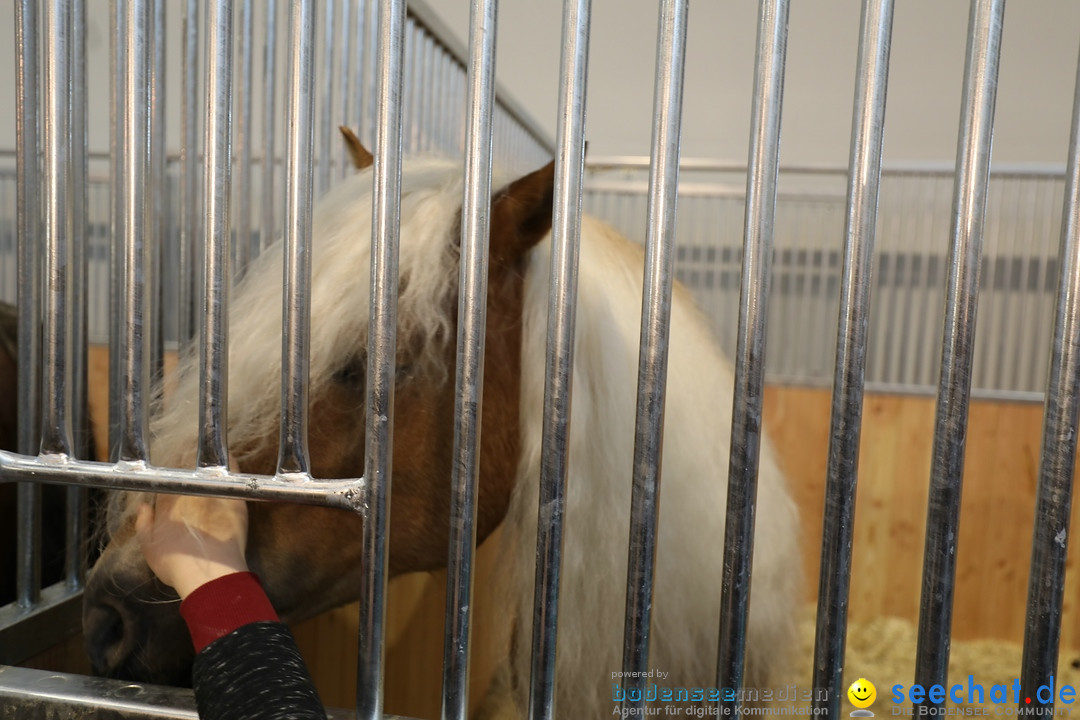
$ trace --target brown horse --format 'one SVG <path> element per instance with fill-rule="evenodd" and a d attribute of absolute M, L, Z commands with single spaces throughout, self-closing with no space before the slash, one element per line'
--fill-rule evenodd
<path fill-rule="evenodd" d="M 612 671 L 620 668 L 643 257 L 640 248 L 592 218 L 582 220 L 573 398 L 557 676 L 558 705 L 583 718 L 611 713 Z M 499 571 L 514 639 L 502 680 L 520 709 L 527 695 L 537 519 L 553 169 L 551 165 L 508 184 L 492 198 L 484 393 L 477 526 L 480 541 L 502 523 Z M 402 176 L 399 325 L 389 563 L 392 575 L 446 566 L 447 555 L 462 175 L 459 165 L 422 159 L 405 165 Z M 680 287 L 673 298 L 661 513 L 654 602 L 651 664 L 666 671 L 671 685 L 708 687 L 714 682 L 733 373 L 687 291 Z M 368 315 L 372 174 L 363 170 L 331 192 L 315 211 L 311 351 L 310 446 L 314 477 L 356 477 L 363 472 L 365 355 Z M 119 498 L 110 543 L 90 579 L 85 606 L 86 647 L 97 670 L 108 675 L 164 682 L 187 680 L 192 649 L 171 594 L 152 578 L 133 539 L 129 504 Z M 343 511 L 271 503 L 250 504 L 249 560 L 284 619 L 295 622 L 357 598 L 361 518 Z M 235 292 L 230 312 L 229 444 L 233 457 L 243 472 L 271 474 L 275 471 L 280 367 L 281 252 L 261 255 Z M 796 513 L 768 442 L 763 442 L 747 678 L 760 686 L 772 679 L 789 639 L 799 572 Z M 153 420 L 153 462 L 162 466 L 193 467 L 196 432 L 197 359 L 181 357 L 175 391 Z"/>

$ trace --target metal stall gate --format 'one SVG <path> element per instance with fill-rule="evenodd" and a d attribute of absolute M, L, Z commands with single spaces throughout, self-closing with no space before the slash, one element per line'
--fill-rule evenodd
<path fill-rule="evenodd" d="M 6 653 L 10 638 L 36 633 L 52 607 L 71 607 L 84 569 L 72 561 L 62 584 L 42 590 L 35 547 L 39 482 L 328 505 L 359 512 L 365 521 L 357 718 L 382 716 L 383 626 L 397 305 L 401 165 L 403 151 L 463 151 L 466 177 L 461 216 L 461 298 L 444 718 L 465 716 L 481 380 L 487 209 L 494 156 L 520 159 L 520 168 L 547 150 L 541 134 L 501 121 L 494 91 L 494 0 L 474 0 L 465 81 L 443 42 L 408 20 L 404 1 L 326 3 L 318 33 L 315 2 L 297 0 L 290 8 L 287 133 L 274 130 L 275 52 L 267 53 L 261 173 L 256 177 L 250 128 L 253 2 L 240 3 L 240 33 L 232 28 L 232 2 L 206 3 L 206 40 L 199 51 L 199 3 L 186 3 L 183 151 L 170 187 L 160 91 L 164 2 L 117 3 L 112 22 L 114 103 L 108 229 L 94 232 L 88 219 L 83 63 L 85 3 L 46 1 L 41 20 L 35 0 L 16 3 L 19 133 L 15 160 L 18 267 L 2 276 L 5 294 L 14 285 L 20 310 L 20 406 L 24 411 L 17 452 L 0 451 L 3 480 L 20 482 L 21 528 L 18 602 L 0 611 Z M 925 384 L 940 353 L 916 681 L 926 687 L 946 684 L 965 430 L 973 376 L 974 332 L 981 271 L 992 304 L 995 291 L 1031 294 L 1034 325 L 1016 318 L 1032 342 L 1051 342 L 1046 375 L 1018 357 L 986 372 L 987 382 L 1009 375 L 1025 392 L 1045 391 L 1046 410 L 1021 683 L 1041 707 L 1052 706 L 1031 690 L 1056 671 L 1080 394 L 1080 92 L 1076 95 L 1057 256 L 982 252 L 988 224 L 1007 221 L 986 213 L 993 190 L 989 161 L 1004 0 L 972 0 L 956 167 L 953 172 L 948 255 L 917 260 L 891 247 L 878 216 L 879 189 L 904 180 L 880 169 L 893 0 L 865 0 L 844 206 L 829 201 L 836 234 L 781 245 L 785 202 L 801 200 L 777 192 L 788 0 L 761 0 L 741 246 L 691 249 L 676 257 L 676 201 L 688 0 L 663 0 L 659 30 L 652 156 L 646 194 L 646 265 L 623 673 L 648 671 L 670 300 L 678 260 L 713 266 L 683 269 L 690 284 L 732 293 L 740 276 L 738 321 L 731 344 L 736 364 L 716 687 L 741 688 L 744 678 L 763 388 L 766 372 L 788 378 L 791 371 L 765 358 L 767 319 L 792 285 L 834 302 L 839 311 L 813 683 L 816 714 L 838 717 L 841 697 L 859 435 L 866 373 L 882 384 Z M 221 384 L 228 373 L 224 346 L 230 267 L 263 250 L 269 236 L 284 228 L 286 258 L 292 268 L 283 315 L 283 425 L 292 430 L 306 427 L 311 196 L 345 173 L 341 156 L 330 162 L 334 112 L 362 132 L 375 133 L 367 440 L 363 478 L 310 481 L 303 432 L 290 436 L 276 476 L 246 475 L 229 471 Z M 595 195 L 602 187 L 584 185 L 584 110 L 590 6 L 589 0 L 565 0 L 557 133 L 540 523 L 529 717 L 575 717 L 573 708 L 553 707 L 573 342 L 582 191 Z M 202 369 L 198 471 L 150 466 L 147 446 L 148 393 L 160 361 L 159 345 L 196 339 Z M 131 717 L 192 717 L 190 699 L 169 691 L 0 670 L 0 700 L 20 717 L 52 717 L 58 709 L 109 710 Z M 81 457 L 72 431 L 82 426 L 88 271 L 110 249 L 111 408 L 110 462 Z M 883 314 L 895 312 L 888 302 L 871 311 L 871 289 L 883 297 L 899 277 L 917 273 L 946 303 L 945 327 L 935 340 L 883 339 L 886 348 L 868 356 Z M 156 279 L 164 252 L 182 269 L 176 284 Z M 809 264 L 823 271 L 814 279 L 784 278 L 784 266 Z M 315 57 L 323 50 L 322 113 L 316 122 Z M 180 310 L 173 333 L 161 329 L 170 292 Z M 263 21 L 266 47 L 275 47 L 276 3 Z M 645 698 L 626 694 L 625 715 L 645 715 Z M 200 147 L 196 98 L 205 96 L 205 145 Z M 717 713 L 739 712 L 738 693 L 718 701 Z M 257 186 L 265 202 L 255 224 L 249 202 Z M 274 216 L 278 173 L 284 188 L 283 219 Z M 447 105 L 464 108 L 464 123 L 445 123 Z M 237 91 L 233 89 L 233 37 L 240 38 Z M 73 542 L 77 545 L 82 511 L 71 501 Z M 333 29 L 358 29 L 334 51 Z M 887 348 L 888 341 L 911 353 L 906 366 Z M 278 135 L 285 137 L 285 164 L 275 163 Z M 1037 221 L 1052 226 L 1044 194 Z M 206 57 L 201 91 L 194 57 Z M 187 270 L 202 267 L 201 292 Z M 872 283 L 871 260 L 879 252 L 879 273 Z"/>

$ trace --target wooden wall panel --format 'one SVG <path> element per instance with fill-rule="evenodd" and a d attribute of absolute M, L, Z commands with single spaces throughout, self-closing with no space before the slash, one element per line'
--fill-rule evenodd
<path fill-rule="evenodd" d="M 976 401 L 971 404 L 966 443 L 965 472 L 958 543 L 954 635 L 958 640 L 990 639 L 1022 642 L 1043 411 L 1040 405 Z M 935 409 L 935 398 L 874 394 L 866 397 L 860 453 L 850 609 L 852 619 L 865 621 L 878 617 L 899 617 L 917 621 Z M 780 450 L 783 465 L 802 510 L 808 602 L 814 602 L 817 588 L 830 405 L 829 390 L 767 388 L 765 399 L 766 421 Z M 1080 641 L 1080 621 L 1075 612 L 1076 581 L 1069 581 L 1062 641 L 1075 645 Z M 1070 540 L 1073 556 L 1078 542 Z M 1075 508 L 1072 527 L 1078 527 Z"/>

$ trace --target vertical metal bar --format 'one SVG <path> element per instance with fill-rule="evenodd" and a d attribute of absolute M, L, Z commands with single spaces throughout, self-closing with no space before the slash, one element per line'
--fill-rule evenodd
<path fill-rule="evenodd" d="M 915 680 L 925 687 L 945 683 L 948 665 L 961 489 L 977 305 L 983 229 L 988 183 L 1004 0 L 973 0 L 971 7 L 952 214 L 951 242 L 948 264 L 948 286 L 930 483 Z M 915 706 L 917 712 L 935 704 L 930 701 Z"/>
<path fill-rule="evenodd" d="M 275 192 L 275 163 L 276 119 L 275 107 L 277 83 L 276 74 L 276 56 L 277 0 L 267 0 L 264 41 L 264 66 L 262 130 L 262 181 L 261 185 L 262 197 L 262 213 L 260 235 L 260 250 L 265 248 L 273 241 L 275 234 L 274 212 L 277 199 Z"/>
<path fill-rule="evenodd" d="M 416 96 L 414 79 L 415 53 L 414 38 L 415 23 L 411 18 L 407 18 L 404 34 L 403 78 L 402 97 L 403 110 L 402 115 L 402 121 L 404 130 L 403 139 L 403 152 L 410 154 L 415 152 L 415 105 L 414 101 Z"/>
<path fill-rule="evenodd" d="M 1022 299 L 1019 316 L 1016 322 L 1018 341 L 1013 352 L 1013 370 L 1008 387 L 1029 390 L 1034 388 L 1027 380 L 1031 373 L 1031 365 L 1040 364 L 1040 357 L 1023 349 L 1037 346 L 1042 339 L 1034 333 L 1038 327 L 1039 309 L 1039 297 L 1030 281 L 1033 272 L 1037 273 L 1040 265 L 1040 260 L 1048 255 L 1046 238 L 1051 234 L 1045 226 L 1045 219 L 1051 215 L 1045 208 L 1044 191 L 1046 187 L 1046 178 L 1031 179 L 1026 194 L 1029 221 L 1027 229 L 1034 241 L 1026 244 L 1019 251 L 1022 257 L 1022 264 L 1017 290 Z"/>
<path fill-rule="evenodd" d="M 70 413 L 71 396 L 70 379 L 71 350 L 70 341 L 70 238 L 68 232 L 68 213 L 70 160 L 68 131 L 70 14 L 67 4 L 59 0 L 49 0 L 45 5 L 45 91 L 42 133 L 44 144 L 43 208 L 44 214 L 45 282 L 43 297 L 44 324 L 43 339 L 43 407 L 41 452 L 70 454 L 71 440 Z"/>
<path fill-rule="evenodd" d="M 198 99 L 199 23 L 198 0 L 187 0 L 183 19 L 182 80 L 183 85 L 181 131 L 183 140 L 181 146 L 180 217 L 180 240 L 178 310 L 178 343 L 181 348 L 193 340 L 195 335 L 196 277 L 195 271 L 199 231 L 198 186 L 197 164 L 198 156 Z M 264 211 L 271 210 L 273 204 L 264 202 Z M 268 93 L 272 98 L 272 86 L 268 86 Z M 267 0 L 272 4 L 276 0 Z"/>
<path fill-rule="evenodd" d="M 476 542 L 475 519 L 482 414 L 491 192 L 492 115 L 494 106 L 495 40 L 497 25 L 497 0 L 473 0 L 470 7 L 469 82 L 467 117 L 468 127 L 462 214 L 455 405 L 454 459 L 451 471 L 450 537 L 447 582 L 443 676 L 442 720 L 465 720 L 468 714 L 469 643 L 471 635 L 470 613 L 473 585 L 473 556 Z"/>
<path fill-rule="evenodd" d="M 320 127 L 319 178 L 318 191 L 321 196 L 330 188 L 332 142 L 335 129 L 333 111 L 334 13 L 334 0 L 328 0 L 324 5 L 323 59 L 319 72 L 322 91 L 320 117 Z"/>
<path fill-rule="evenodd" d="M 450 100 L 450 80 L 455 69 L 451 56 L 444 51 L 440 51 L 441 69 L 438 85 L 440 96 L 440 101 L 438 130 L 438 150 L 440 154 L 445 154 L 450 144 L 451 133 L 449 129 L 452 104 Z"/>
<path fill-rule="evenodd" d="M 98 459 L 89 457 L 91 434 L 87 397 L 87 291 L 88 271 L 86 247 L 87 239 L 87 195 L 88 173 L 87 135 L 86 27 L 86 0 L 73 0 L 71 7 L 72 32 L 70 50 L 71 84 L 69 106 L 69 143 L 71 159 L 69 182 L 70 206 L 68 231 L 72 242 L 72 256 L 71 295 L 74 306 L 72 320 L 72 395 L 73 455 L 80 459 Z M 87 494 L 85 488 L 71 486 L 66 489 L 67 529 L 65 559 L 65 583 L 69 589 L 80 589 L 85 576 L 85 561 L 83 543 L 87 528 Z"/>
<path fill-rule="evenodd" d="M 121 201 L 124 214 L 122 305 L 123 309 L 122 342 L 122 410 L 120 418 L 119 460 L 147 460 L 149 369 L 150 329 L 147 325 L 148 298 L 145 277 L 148 266 L 148 229 L 146 184 L 148 179 L 149 157 L 148 135 L 149 119 L 148 68 L 149 0 L 130 0 L 124 4 L 125 22 L 125 89 L 120 122 L 123 134 L 123 174 L 120 179 Z"/>
<path fill-rule="evenodd" d="M 387 0 L 380 5 L 378 24 L 378 84 L 372 220 L 372 254 L 368 352 L 365 480 L 362 505 L 365 509 L 362 542 L 362 572 L 360 578 L 360 624 L 358 657 L 357 720 L 378 720 L 382 715 L 385 614 L 385 587 L 387 568 L 386 536 L 390 514 L 396 338 L 402 138 L 401 129 L 405 0 Z"/>
<path fill-rule="evenodd" d="M 1053 685 L 1049 679 L 1057 674 L 1066 560 L 1077 438 L 1075 430 L 1080 419 L 1080 67 L 1078 63 L 1060 244 L 1059 276 L 1043 432 L 1043 443 L 1032 545 L 1021 681 L 1023 697 L 1031 698 L 1032 706 L 1054 708 L 1053 689 L 1048 701 L 1036 691 L 1042 684 Z"/>
<path fill-rule="evenodd" d="M 198 453 L 198 466 L 228 467 L 228 454 L 226 438 L 228 349 L 226 343 L 230 222 L 229 211 L 231 176 L 232 23 L 232 4 L 226 0 L 210 0 L 207 15 L 207 49 L 204 183 L 204 240 L 202 314 L 200 341 L 200 379 L 201 391 L 199 404 L 200 430 Z"/>
<path fill-rule="evenodd" d="M 58 0 L 49 0 L 45 5 L 44 15 L 45 45 L 44 110 L 41 127 L 44 144 L 43 202 L 44 224 L 45 276 L 42 300 L 44 313 L 42 359 L 43 364 L 41 454 L 71 454 L 71 368 L 72 362 L 71 329 L 72 322 L 71 287 L 71 243 L 69 205 L 71 192 L 70 125 L 71 75 L 70 71 L 71 15 L 69 3 Z M 19 556 L 18 580 L 32 579 L 35 598 L 41 582 L 39 557 Z M 40 535 L 33 540 L 40 543 Z"/>
<path fill-rule="evenodd" d="M 827 475 L 813 679 L 815 712 L 829 719 L 839 717 L 851 568 L 853 527 L 866 357 L 871 276 L 881 171 L 881 151 L 885 112 L 894 0 L 865 0 L 863 4 L 852 126 L 842 276 Z"/>
<path fill-rule="evenodd" d="M 16 80 L 17 206 L 18 238 L 17 242 L 18 347 L 19 380 L 17 393 L 19 406 L 18 451 L 27 456 L 39 451 L 41 386 L 40 361 L 41 276 L 38 250 L 42 231 L 41 208 L 38 201 L 41 185 L 39 158 L 40 137 L 39 120 L 38 10 L 36 0 L 20 0 L 15 6 L 17 76 Z M 41 486 L 36 483 L 19 483 L 17 494 L 19 524 L 17 536 L 17 602 L 20 607 L 31 606 L 40 597 L 40 524 Z"/>
<path fill-rule="evenodd" d="M 74 349 L 72 367 L 72 421 L 74 436 L 73 453 L 80 458 L 85 458 L 90 443 L 88 411 L 86 399 L 87 369 L 87 305 L 86 301 L 87 273 L 86 253 L 88 164 L 87 145 L 86 26 L 86 0 L 73 0 L 71 5 L 72 31 L 70 50 L 71 68 L 69 140 L 71 168 L 69 182 L 70 211 L 69 216 L 69 232 L 72 239 L 72 284 L 71 295 L 76 308 L 73 313 L 72 344 Z"/>
<path fill-rule="evenodd" d="M 339 93 L 341 105 L 340 109 L 339 122 L 348 125 L 350 106 L 349 100 L 351 91 L 354 86 L 351 81 L 352 77 L 350 64 L 352 35 L 353 31 L 351 15 L 353 0 L 342 0 L 340 24 L 341 28 L 340 45 L 336 54 L 340 58 Z M 347 158 L 344 147 L 340 143 L 337 155 L 339 162 L 338 178 L 345 178 L 351 170 L 351 165 Z"/>
<path fill-rule="evenodd" d="M 423 102 L 425 91 L 423 72 L 423 67 L 425 32 L 418 22 L 412 20 L 409 35 L 411 46 L 410 60 L 406 82 L 409 92 L 408 108 L 410 121 L 409 122 L 410 131 L 408 144 L 412 152 L 418 154 L 423 152 L 423 139 L 425 131 L 423 124 Z M 468 85 L 467 80 L 463 92 L 463 99 L 467 102 Z M 465 150 L 463 138 L 462 157 Z"/>
<path fill-rule="evenodd" d="M 109 368 L 109 457 L 113 462 L 118 459 L 122 405 L 120 389 L 123 378 L 122 362 L 123 348 L 122 334 L 124 326 L 123 311 L 123 287 L 121 280 L 124 274 L 124 262 L 123 239 L 125 235 L 125 217 L 121 186 L 124 169 L 123 159 L 125 146 L 123 116 L 123 104 L 126 91 L 126 15 L 119 0 L 111 2 L 112 31 L 110 35 L 111 49 L 110 69 L 111 73 L 110 153 L 110 221 Z"/>
<path fill-rule="evenodd" d="M 292 3 L 290 23 L 290 47 L 289 66 L 291 93 L 288 99 L 288 132 L 286 140 L 286 199 L 282 355 L 282 417 L 278 473 L 305 473 L 309 472 L 307 447 L 310 316 L 311 252 L 313 177 L 312 168 L 314 137 L 314 65 L 315 21 L 313 0 Z"/>
<path fill-rule="evenodd" d="M 639 353 L 634 454 L 624 631 L 623 668 L 630 685 L 643 690 L 649 657 L 652 598 L 659 513 L 664 416 L 675 250 L 675 238 L 683 85 L 685 64 L 688 0 L 665 0 L 660 10 L 655 75 L 653 123 L 644 278 Z M 622 711 L 645 716 L 646 693 L 640 692 L 636 700 L 624 699 Z"/>
<path fill-rule="evenodd" d="M 365 126 L 364 116 L 368 69 L 367 57 L 369 44 L 365 32 L 367 25 L 368 3 L 364 0 L 355 0 L 356 4 L 354 17 L 355 27 L 353 32 L 355 39 L 353 46 L 353 58 L 351 63 L 353 74 L 351 82 L 352 90 L 352 104 L 350 111 L 349 125 L 356 130 L 358 137 L 362 138 Z"/>
<path fill-rule="evenodd" d="M 236 116 L 236 151 L 239 155 L 236 182 L 237 210 L 235 263 L 234 272 L 237 278 L 242 277 L 252 256 L 252 161 L 253 127 L 252 104 L 253 86 L 252 77 L 253 55 L 253 9 L 252 0 L 243 0 L 240 9 L 240 70 L 239 107 Z"/>
<path fill-rule="evenodd" d="M 421 130 L 423 139 L 421 151 L 429 155 L 433 148 L 432 140 L 438 120 L 433 111 L 436 89 L 434 69 L 436 45 L 433 37 L 426 32 L 422 33 L 424 52 L 423 77 L 423 106 L 424 110 Z"/>
<path fill-rule="evenodd" d="M 409 147 L 413 153 L 422 153 L 423 126 L 422 128 L 423 117 L 422 113 L 424 89 L 423 82 L 423 53 L 424 31 L 417 22 L 413 21 L 409 35 L 412 46 L 407 84 L 409 91 L 410 134 Z M 464 137 L 463 139 L 462 155 L 464 155 Z M 467 95 L 467 85 L 465 89 L 463 94 Z"/>
<path fill-rule="evenodd" d="M 767 318 L 775 207 L 789 4 L 787 0 L 762 0 L 760 6 L 747 181 L 742 279 L 736 359 L 724 555 L 717 679 L 718 687 L 735 689 L 734 699 L 722 701 L 725 714 L 735 715 L 741 703 L 738 690 L 742 687 L 752 563 L 753 538 L 760 443 Z"/>
<path fill-rule="evenodd" d="M 557 644 L 559 588 L 563 540 L 563 525 L 569 457 L 574 332 L 576 311 L 584 142 L 585 106 L 591 0 L 563 0 L 562 42 L 552 234 L 551 281 L 549 297 L 541 467 L 529 708 L 529 720 L 549 720 L 555 716 L 555 665 Z"/>
<path fill-rule="evenodd" d="M 149 354 L 151 381 L 159 380 L 163 374 L 164 350 L 164 312 L 165 300 L 162 263 L 163 251 L 169 229 L 167 222 L 167 206 L 168 188 L 166 171 L 165 126 L 165 65 L 166 45 L 165 22 L 165 0 L 153 0 L 149 12 L 149 30 L 152 36 L 148 64 L 150 109 L 149 130 L 149 175 L 147 199 L 149 248 L 148 297 L 151 336 Z"/>
<path fill-rule="evenodd" d="M 365 74 L 370 82 L 369 93 L 374 96 L 378 94 L 378 41 L 380 28 L 378 18 L 381 6 L 373 0 L 368 3 L 369 10 L 366 45 L 368 49 L 365 55 L 365 62 L 368 69 Z M 371 137 L 375 138 L 378 132 L 376 127 L 378 111 L 378 107 L 377 103 L 368 103 L 368 109 L 363 120 L 364 127 L 366 127 Z"/>

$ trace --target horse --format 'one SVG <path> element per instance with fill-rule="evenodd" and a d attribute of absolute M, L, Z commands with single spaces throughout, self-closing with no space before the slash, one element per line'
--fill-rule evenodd
<path fill-rule="evenodd" d="M 612 712 L 612 672 L 620 668 L 627 562 L 637 368 L 644 250 L 597 219 L 582 217 L 556 683 L 556 706 L 578 717 L 595 717 Z M 491 199 L 485 366 L 476 525 L 478 543 L 500 526 L 497 573 L 513 635 L 496 685 L 515 716 L 525 716 L 530 663 L 554 172 L 552 164 L 500 186 Z M 435 158 L 406 159 L 401 174 L 400 280 L 389 566 L 390 576 L 447 566 L 461 212 L 464 181 L 460 164 Z M 710 687 L 715 684 L 733 373 L 689 291 L 678 284 L 674 289 L 650 664 L 664 671 L 671 687 Z M 310 388 L 310 457 L 315 478 L 359 477 L 363 471 L 372 173 L 363 168 L 326 194 L 313 211 Z M 138 503 L 122 496 L 114 499 L 110 541 L 89 578 L 83 611 L 87 650 L 96 672 L 113 677 L 172 683 L 187 681 L 193 654 L 172 593 L 151 576 L 133 536 L 131 509 Z M 285 622 L 296 622 L 358 598 L 361 518 L 354 513 L 321 507 L 251 502 L 247 558 Z M 231 458 L 242 472 L 274 474 L 277 454 L 281 324 L 281 247 L 261 254 L 235 289 L 229 315 L 228 436 Z M 771 444 L 762 440 L 745 678 L 751 687 L 777 681 L 791 642 L 799 588 L 798 517 Z M 153 464 L 187 469 L 195 465 L 198 362 L 190 350 L 180 359 L 170 401 L 162 404 L 151 422 Z"/>

